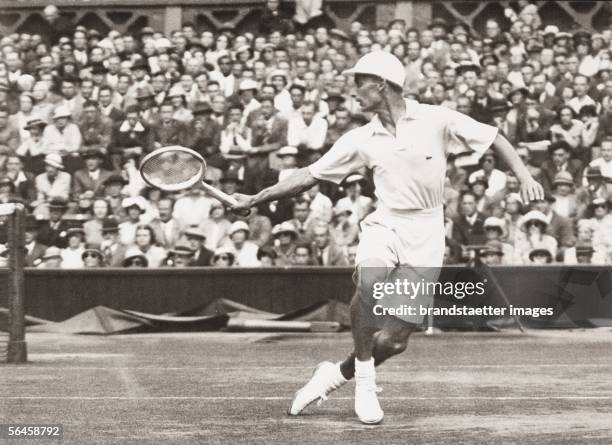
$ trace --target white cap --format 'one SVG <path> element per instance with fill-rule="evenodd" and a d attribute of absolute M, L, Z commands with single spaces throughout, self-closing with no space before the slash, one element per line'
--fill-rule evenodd
<path fill-rule="evenodd" d="M 559 33 L 559 29 L 557 26 L 553 25 L 547 25 L 544 29 L 544 30 L 543 34 L 546 35 L 551 34 L 555 34 Z"/>
<path fill-rule="evenodd" d="M 257 90 L 258 88 L 258 83 L 255 81 L 251 79 L 244 79 L 239 85 L 239 89 L 240 91 L 251 90 Z"/>
<path fill-rule="evenodd" d="M 284 146 L 277 152 L 277 156 L 286 156 L 288 155 L 297 156 L 298 152 L 298 148 L 291 146 Z"/>
<path fill-rule="evenodd" d="M 230 236 L 239 231 L 246 231 L 248 234 L 250 231 L 249 227 L 247 223 L 239 220 L 240 221 L 235 221 L 230 227 L 230 228 L 229 232 Z"/>
<path fill-rule="evenodd" d="M 488 227 L 497 227 L 503 230 L 505 227 L 505 221 L 499 218 L 491 216 L 491 217 L 486 218 L 483 225 L 485 228 Z"/>
<path fill-rule="evenodd" d="M 344 71 L 342 74 L 362 74 L 373 75 L 392 83 L 403 88 L 405 80 L 405 70 L 401 61 L 395 56 L 388 52 L 379 50 L 380 51 L 373 51 L 363 56 L 358 60 L 353 68 Z"/>

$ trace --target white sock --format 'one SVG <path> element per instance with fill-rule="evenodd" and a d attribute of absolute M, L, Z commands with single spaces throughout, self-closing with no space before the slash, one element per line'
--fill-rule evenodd
<path fill-rule="evenodd" d="M 355 361 L 355 377 L 375 377 L 375 372 L 374 359 L 372 358 L 366 361 L 361 361 L 356 358 Z"/>

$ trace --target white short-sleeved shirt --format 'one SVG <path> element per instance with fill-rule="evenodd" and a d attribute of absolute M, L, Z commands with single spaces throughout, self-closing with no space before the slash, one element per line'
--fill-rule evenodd
<path fill-rule="evenodd" d="M 473 151 L 481 154 L 489 148 L 497 134 L 497 128 L 478 122 L 466 115 L 443 107 L 421 104 L 412 100 L 406 100 L 406 113 L 397 121 L 396 136 L 391 135 L 376 116 L 366 125 L 352 130 L 342 136 L 325 155 L 308 167 L 312 176 L 318 179 L 339 183 L 350 173 L 366 167 L 372 169 L 379 206 L 392 210 L 418 210 L 434 208 L 442 205 L 447 156 L 451 153 L 456 154 Z"/>

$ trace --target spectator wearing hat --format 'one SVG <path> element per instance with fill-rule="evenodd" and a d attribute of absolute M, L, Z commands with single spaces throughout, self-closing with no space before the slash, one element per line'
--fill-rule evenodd
<path fill-rule="evenodd" d="M 161 197 L 157 204 L 158 217 L 154 218 L 149 224 L 153 229 L 155 233 L 155 237 L 159 245 L 167 249 L 169 249 L 174 246 L 180 237 L 181 231 L 181 225 L 178 220 L 173 217 L 174 205 L 174 200 L 169 197 Z"/>
<path fill-rule="evenodd" d="M 290 266 L 293 262 L 296 244 L 298 237 L 298 232 L 290 221 L 286 221 L 275 226 L 272 231 L 272 235 L 274 239 L 274 244 L 273 248 L 277 255 L 276 264 L 278 266 Z"/>
<path fill-rule="evenodd" d="M 561 171 L 556 174 L 553 180 L 552 190 L 552 194 L 555 199 L 553 206 L 553 211 L 565 218 L 569 218 L 574 219 L 577 215 L 578 205 L 575 192 L 574 180 L 569 172 Z"/>
<path fill-rule="evenodd" d="M 600 121 L 597 112 L 596 107 L 592 105 L 585 105 L 580 109 L 579 118 L 583 124 L 579 151 L 581 155 L 580 159 L 586 164 L 592 159 L 592 149 L 596 142 L 599 131 L 599 127 Z"/>
<path fill-rule="evenodd" d="M 134 233 L 134 237 L 132 240 L 131 244 L 139 249 L 144 254 L 147 259 L 149 267 L 153 268 L 161 266 L 167 256 L 167 250 L 158 245 L 155 237 L 155 233 L 149 224 L 138 224 L 135 228 Z M 120 225 L 120 231 L 121 229 L 121 223 Z"/>
<path fill-rule="evenodd" d="M 72 112 L 65 106 L 61 105 L 56 107 L 52 115 L 53 123 L 45 127 L 42 138 L 47 141 L 47 146 L 49 151 L 58 152 L 65 155 L 78 156 L 82 141 L 82 137 L 79 128 L 75 123 L 71 122 L 72 118 Z M 70 162 L 76 164 L 76 160 Z"/>
<path fill-rule="evenodd" d="M 187 127 L 187 133 L 191 138 L 188 145 L 203 156 L 210 162 L 211 158 L 219 153 L 221 127 L 212 117 L 212 108 L 208 102 L 199 102 L 194 105 L 192 122 Z"/>
<path fill-rule="evenodd" d="M 501 242 L 496 240 L 489 240 L 485 245 L 484 249 L 479 251 L 479 256 L 482 263 L 488 266 L 495 266 L 504 264 L 507 259 Z"/>
<path fill-rule="evenodd" d="M 257 255 L 257 259 L 259 260 L 261 267 L 272 267 L 276 266 L 276 262 L 277 256 L 276 252 L 273 248 L 268 246 L 264 246 L 259 248 Z"/>
<path fill-rule="evenodd" d="M 167 95 L 165 101 L 172 103 L 174 110 L 172 117 L 176 120 L 184 124 L 187 124 L 193 120 L 193 116 L 191 110 L 187 106 L 187 95 L 184 89 L 181 84 L 175 84 L 170 90 Z"/>
<path fill-rule="evenodd" d="M 119 217 L 123 217 L 124 213 L 122 205 L 123 196 L 122 191 L 125 186 L 128 182 L 121 173 L 114 173 L 106 179 L 103 184 L 104 190 L 103 194 L 110 206 L 111 214 Z"/>
<path fill-rule="evenodd" d="M 602 238 L 606 236 L 608 231 L 612 230 L 612 218 L 610 215 L 610 201 L 600 198 L 594 198 L 590 204 L 585 215 L 594 231 L 594 238 Z"/>
<path fill-rule="evenodd" d="M 143 197 L 137 196 L 139 197 L 130 197 L 122 199 L 122 207 L 126 213 L 127 219 L 119 225 L 120 235 L 120 242 L 125 245 L 131 245 L 134 243 L 136 228 L 142 224 L 141 217 L 146 210 L 146 202 Z"/>
<path fill-rule="evenodd" d="M 485 194 L 488 186 L 488 182 L 484 176 L 476 176 L 469 184 L 469 189 L 474 195 L 476 199 L 476 207 L 478 212 L 484 215 L 491 215 L 491 208 L 494 204 L 494 200 Z M 449 202 L 452 203 L 458 199 L 458 197 L 454 199 L 450 198 Z"/>
<path fill-rule="evenodd" d="M 127 247 L 119 241 L 119 225 L 118 221 L 115 217 L 111 216 L 103 220 L 102 231 L 103 240 L 100 245 L 100 249 L 104 254 L 110 267 L 120 267 L 126 255 L 126 251 Z"/>
<path fill-rule="evenodd" d="M 9 119 L 10 113 L 8 108 L 4 105 L 0 104 L 0 145 L 3 145 L 9 147 L 11 151 L 15 151 L 19 147 L 20 143 L 20 139 L 19 128 Z"/>
<path fill-rule="evenodd" d="M 34 265 L 36 268 L 47 269 L 57 269 L 62 268 L 62 262 L 61 249 L 55 246 L 51 246 L 46 249 L 43 255 L 38 263 Z"/>
<path fill-rule="evenodd" d="M 373 211 L 375 207 L 375 203 L 370 197 L 363 195 L 363 188 L 366 181 L 363 175 L 356 173 L 348 176 L 344 179 L 341 185 L 346 195 L 338 200 L 336 205 L 350 207 L 352 212 L 349 218 L 354 224 L 358 225 L 361 221 L 363 219 Z"/>
<path fill-rule="evenodd" d="M 257 258 L 257 254 L 259 247 L 254 243 L 248 240 L 250 232 L 249 227 L 245 221 L 235 221 L 231 226 L 229 232 L 229 240 L 228 247 L 234 251 L 236 256 L 236 261 L 234 265 L 244 267 L 258 267 L 260 264 Z"/>
<path fill-rule="evenodd" d="M 239 100 L 243 107 L 243 117 L 242 124 L 246 125 L 250 114 L 254 111 L 260 108 L 260 104 L 255 97 L 259 86 L 257 82 L 251 79 L 245 79 L 240 82 L 238 90 L 239 96 Z"/>
<path fill-rule="evenodd" d="M 84 243 L 84 237 L 85 235 L 83 229 L 79 227 L 73 227 L 66 230 L 65 235 L 67 246 L 61 250 L 62 262 L 62 269 L 74 269 L 83 268 L 84 264 L 82 255 L 85 250 Z"/>
<path fill-rule="evenodd" d="M 296 147 L 288 146 L 284 146 L 278 151 L 277 155 L 281 163 L 279 172 L 278 176 L 278 180 L 281 181 L 289 176 L 298 169 L 297 166 L 297 160 L 298 151 Z"/>
<path fill-rule="evenodd" d="M 44 170 L 44 156 L 49 153 L 47 141 L 42 137 L 43 131 L 47 123 L 37 117 L 28 121 L 23 129 L 28 133 L 28 137 L 24 138 L 15 153 L 20 156 L 24 164 L 26 171 L 36 174 L 41 174 Z"/>
<path fill-rule="evenodd" d="M 25 244 L 26 252 L 25 263 L 26 267 L 33 267 L 41 262 L 42 258 L 47 250 L 47 246 L 38 241 L 38 235 L 39 223 L 33 215 L 26 215 L 24 227 L 25 235 Z"/>
<path fill-rule="evenodd" d="M 136 246 L 132 246 L 127 249 L 125 253 L 125 257 L 119 266 L 126 268 L 148 268 L 148 260 L 146 256 Z"/>
<path fill-rule="evenodd" d="M 82 137 L 82 143 L 84 147 L 100 147 L 106 150 L 109 146 L 111 142 L 113 126 L 114 124 L 112 119 L 103 115 L 100 111 L 100 107 L 98 102 L 91 100 L 86 100 L 83 105 L 83 111 L 78 124 Z"/>
<path fill-rule="evenodd" d="M 561 216 L 554 211 L 552 206 L 556 199 L 550 194 L 546 192 L 545 199 L 532 202 L 532 208 L 545 215 L 547 221 L 546 232 L 549 235 L 553 236 L 559 246 L 560 253 L 562 253 L 563 249 L 573 246 L 575 242 L 575 238 L 571 220 L 568 219 Z"/>
<path fill-rule="evenodd" d="M 66 200 L 70 197 L 71 183 L 71 175 L 63 171 L 64 167 L 62 157 L 56 153 L 52 153 L 45 156 L 45 173 L 42 173 L 35 178 L 35 182 L 37 193 L 36 201 L 31 205 L 35 207 L 43 205 L 49 200 L 53 198 L 61 198 Z M 45 213 L 43 208 L 43 215 Z"/>
<path fill-rule="evenodd" d="M 214 252 L 205 247 L 206 235 L 202 229 L 196 227 L 186 229 L 184 233 L 187 243 L 192 252 L 192 256 L 190 266 L 203 267 L 210 266 Z"/>
<path fill-rule="evenodd" d="M 104 159 L 104 154 L 101 148 L 97 147 L 91 147 L 83 152 L 82 157 L 85 163 L 85 168 L 78 170 L 73 174 L 72 187 L 73 196 L 79 196 L 84 192 L 89 190 L 94 192 L 95 196 L 103 196 L 104 188 L 104 182 L 114 174 L 107 170 L 100 168 Z"/>
<path fill-rule="evenodd" d="M 103 253 L 99 249 L 95 248 L 87 248 L 83 251 L 82 256 L 83 266 L 85 268 L 98 268 L 106 266 L 106 260 Z"/>
<path fill-rule="evenodd" d="M 61 198 L 54 198 L 48 203 L 45 216 L 49 220 L 43 220 L 39 227 L 38 238 L 41 243 L 50 246 L 56 246 L 61 248 L 65 247 L 66 243 L 64 236 L 66 231 L 69 227 L 68 222 L 62 219 L 68 208 L 68 204 L 66 200 Z"/>
<path fill-rule="evenodd" d="M 576 197 L 578 204 L 578 217 L 581 218 L 585 216 L 588 207 L 592 202 L 595 199 L 599 198 L 605 201 L 609 199 L 612 195 L 609 191 L 604 177 L 602 176 L 600 167 L 592 167 L 588 166 L 584 172 L 583 185 L 576 190 Z"/>
<path fill-rule="evenodd" d="M 168 251 L 168 257 L 166 260 L 166 264 L 176 268 L 184 268 L 192 266 L 194 255 L 194 251 L 189 243 L 181 241 L 174 247 Z"/>
<path fill-rule="evenodd" d="M 545 265 L 553 262 L 553 253 L 548 249 L 544 247 L 535 248 L 529 252 L 528 259 L 529 261 L 525 264 Z"/>
<path fill-rule="evenodd" d="M 548 154 L 549 158 L 544 161 L 541 165 L 542 173 L 542 184 L 546 191 L 552 190 L 552 185 L 557 172 L 566 171 L 571 175 L 577 186 L 582 175 L 583 166 L 581 160 L 570 158 L 572 150 L 567 141 L 561 140 L 552 143 L 548 148 Z"/>
<path fill-rule="evenodd" d="M 483 225 L 485 233 L 485 239 L 487 244 L 491 242 L 498 243 L 503 255 L 503 258 L 499 264 L 504 264 L 509 265 L 513 264 L 515 260 L 514 255 L 514 249 L 512 245 L 502 241 L 507 237 L 505 220 L 492 216 L 485 219 Z"/>
<path fill-rule="evenodd" d="M 214 267 L 231 267 L 236 265 L 236 255 L 234 251 L 228 246 L 223 246 L 216 249 L 213 257 L 210 264 Z"/>
<path fill-rule="evenodd" d="M 200 226 L 206 236 L 205 247 L 213 251 L 222 246 L 227 244 L 231 225 L 231 222 L 227 219 L 225 207 L 219 201 L 214 201 L 211 205 L 209 216 Z"/>
<path fill-rule="evenodd" d="M 520 226 L 521 232 L 517 233 L 515 244 L 515 255 L 516 261 L 520 261 L 524 264 L 529 264 L 532 259 L 532 253 L 534 249 L 546 249 L 551 255 L 551 261 L 556 257 L 558 244 L 555 238 L 547 234 L 546 231 L 549 224 L 546 215 L 537 210 L 533 210 L 525 214 L 521 221 Z"/>

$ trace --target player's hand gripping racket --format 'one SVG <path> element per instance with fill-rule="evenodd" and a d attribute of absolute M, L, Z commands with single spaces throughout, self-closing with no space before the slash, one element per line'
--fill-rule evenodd
<path fill-rule="evenodd" d="M 199 182 L 207 193 L 230 207 L 236 205 L 237 201 L 231 196 L 212 186 L 203 181 L 206 170 L 206 163 L 203 157 L 193 150 L 185 147 L 177 146 L 168 146 L 157 149 L 143 158 L 140 165 L 140 173 L 143 179 L 147 184 L 165 191 L 174 192 L 190 188 Z M 250 214 L 250 210 L 244 209 L 233 211 L 239 215 L 246 216 Z"/>

